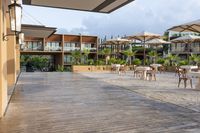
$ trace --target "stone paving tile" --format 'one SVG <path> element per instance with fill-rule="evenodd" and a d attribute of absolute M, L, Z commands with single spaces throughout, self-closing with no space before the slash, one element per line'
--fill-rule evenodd
<path fill-rule="evenodd" d="M 137 93 L 106 82 L 101 79 L 83 76 L 82 74 L 64 73 L 23 73 L 21 75 L 7 112 L 5 117 L 0 120 L 0 133 L 100 133 L 170 133 L 186 133 L 190 132 L 193 133 L 200 132 L 200 119 L 198 112 L 177 106 L 173 104 L 158 101 L 153 99 L 149 99 Z M 112 77 L 101 75 L 102 77 L 112 79 Z"/>
<path fill-rule="evenodd" d="M 99 74 L 91 73 L 82 73 L 82 75 L 92 78 L 95 78 L 99 80 L 110 84 L 119 86 L 124 88 L 138 93 L 144 95 L 144 96 L 149 98 L 158 100 L 175 104 L 195 111 L 200 112 L 200 91 L 193 88 L 190 88 L 188 84 L 187 89 L 183 88 L 183 83 L 180 88 L 177 87 L 178 79 L 178 77 L 173 73 L 158 74 L 157 77 L 157 81 L 146 81 L 134 78 L 131 75 L 131 71 L 127 74 L 122 76 L 116 75 L 118 74 L 104 73 L 97 73 Z M 197 82 L 197 80 L 193 78 L 193 82 L 194 87 Z"/>

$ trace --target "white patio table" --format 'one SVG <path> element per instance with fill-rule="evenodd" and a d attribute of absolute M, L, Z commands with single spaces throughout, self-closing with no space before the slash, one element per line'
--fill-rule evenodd
<path fill-rule="evenodd" d="M 122 65 L 118 64 L 112 64 L 111 66 L 116 68 L 116 72 L 118 72 L 119 74 L 120 66 Z"/>
<path fill-rule="evenodd" d="M 188 75 L 195 78 L 198 78 L 198 82 L 196 86 L 196 89 L 200 90 L 200 71 L 196 72 L 189 72 Z"/>
<path fill-rule="evenodd" d="M 180 66 L 180 68 L 188 70 L 187 71 L 187 72 L 191 72 L 192 69 L 198 69 L 198 66 L 186 65 L 182 65 L 184 66 Z"/>
<path fill-rule="evenodd" d="M 158 67 L 161 67 L 163 65 L 159 64 L 151 64 L 150 66 L 155 68 L 156 72 L 158 71 Z"/>
<path fill-rule="evenodd" d="M 143 77 L 142 77 L 145 81 L 146 79 L 146 74 L 148 70 L 152 70 L 150 69 L 152 68 L 143 66 L 138 66 L 137 68 L 136 66 L 136 71 L 143 71 Z"/>

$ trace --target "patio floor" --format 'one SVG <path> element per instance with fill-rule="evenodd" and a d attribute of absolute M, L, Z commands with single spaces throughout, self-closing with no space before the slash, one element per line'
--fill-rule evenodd
<path fill-rule="evenodd" d="M 178 106 L 174 104 L 163 102 L 146 97 L 141 94 L 105 81 L 94 77 L 82 74 L 64 73 L 36 73 L 22 73 L 20 77 L 15 91 L 10 103 L 5 117 L 0 120 L 0 133 L 95 133 L 99 132 L 106 133 L 139 133 L 154 133 L 158 132 L 167 133 L 200 133 L 200 114 L 196 111 Z M 139 86 L 135 86 L 136 89 Z"/>

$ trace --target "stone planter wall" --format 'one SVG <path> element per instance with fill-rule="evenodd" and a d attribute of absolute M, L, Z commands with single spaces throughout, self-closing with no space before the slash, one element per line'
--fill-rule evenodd
<path fill-rule="evenodd" d="M 72 72 L 100 72 L 111 71 L 111 66 L 109 65 L 105 66 L 107 65 L 100 66 L 88 65 L 73 65 L 72 68 Z"/>

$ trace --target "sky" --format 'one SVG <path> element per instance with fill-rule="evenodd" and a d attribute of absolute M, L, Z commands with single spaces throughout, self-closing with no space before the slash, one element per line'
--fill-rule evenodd
<path fill-rule="evenodd" d="M 132 35 L 141 32 L 145 31 L 159 34 L 163 34 L 169 28 L 176 25 L 181 24 L 195 20 L 200 19 L 200 0 L 135 0 L 135 1 L 109 14 L 95 13 L 80 11 L 61 9 L 43 7 L 29 6 L 23 6 L 23 24 L 33 24 L 49 26 L 58 28 L 58 33 L 73 34 L 77 34 L 96 35 L 100 37 L 108 36 L 108 38 L 112 36 L 114 37 Z"/>

